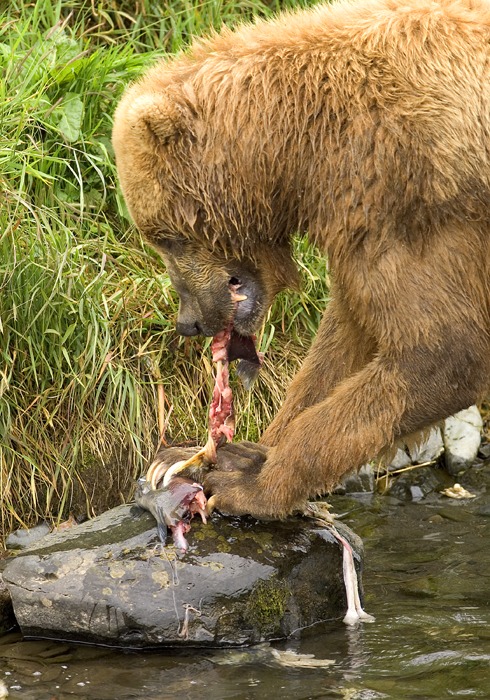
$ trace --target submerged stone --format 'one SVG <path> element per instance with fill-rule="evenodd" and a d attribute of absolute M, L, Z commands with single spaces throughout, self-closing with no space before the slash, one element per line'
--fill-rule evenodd
<path fill-rule="evenodd" d="M 390 485 L 388 491 L 389 495 L 401 501 L 419 501 L 425 498 L 427 495 L 435 492 L 438 493 L 452 484 L 450 477 L 442 470 L 435 467 L 428 466 L 406 471 L 396 477 Z"/>
<path fill-rule="evenodd" d="M 146 648 L 166 646 L 226 646 L 252 644 L 267 640 L 285 638 L 297 631 L 345 615 L 346 601 L 343 579 L 341 547 L 328 528 L 306 518 L 292 518 L 283 522 L 258 522 L 251 518 L 226 518 L 215 513 L 206 526 L 194 520 L 188 538 L 189 550 L 183 555 L 172 546 L 163 547 L 158 540 L 153 517 L 135 506 L 125 505 L 65 532 L 48 535 L 31 548 L 20 552 L 4 569 L 4 579 L 11 595 L 17 621 L 25 636 L 61 639 L 131 648 Z M 340 523 L 336 523 L 337 529 L 353 546 L 358 569 L 361 561 L 362 543 L 354 533 Z"/>

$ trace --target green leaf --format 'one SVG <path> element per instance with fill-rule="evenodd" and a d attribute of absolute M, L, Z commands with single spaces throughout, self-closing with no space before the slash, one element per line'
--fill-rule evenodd
<path fill-rule="evenodd" d="M 82 99 L 75 93 L 67 93 L 60 107 L 55 110 L 55 114 L 60 116 L 58 127 L 62 134 L 70 143 L 78 140 L 80 136 L 84 110 L 84 105 Z"/>
<path fill-rule="evenodd" d="M 77 322 L 73 322 L 68 328 L 65 332 L 63 336 L 61 341 L 62 345 L 64 345 L 68 339 L 73 333 L 76 328 L 77 328 L 78 324 Z"/>

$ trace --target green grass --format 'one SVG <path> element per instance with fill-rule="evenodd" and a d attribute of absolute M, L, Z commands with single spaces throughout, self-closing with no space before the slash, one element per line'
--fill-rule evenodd
<path fill-rule="evenodd" d="M 173 332 L 177 303 L 160 259 L 143 244 L 130 223 L 119 191 L 110 144 L 112 114 L 123 89 L 162 53 L 175 51 L 193 37 L 214 27 L 277 10 L 279 3 L 245 2 L 49 2 L 38 0 L 29 4 L 13 0 L 0 18 L 0 470 L 0 526 L 4 534 L 17 525 L 64 518 L 71 512 L 92 514 L 131 497 L 133 483 L 159 444 L 158 418 L 166 417 L 169 438 L 176 441 L 202 441 L 206 434 L 207 409 L 212 383 L 206 340 L 180 338 Z M 296 253 L 304 278 L 303 292 L 278 298 L 259 340 L 269 359 L 254 390 L 250 395 L 237 388 L 238 436 L 255 439 L 277 409 L 287 386 L 314 334 L 326 299 L 325 262 L 303 241 L 297 241 Z"/>

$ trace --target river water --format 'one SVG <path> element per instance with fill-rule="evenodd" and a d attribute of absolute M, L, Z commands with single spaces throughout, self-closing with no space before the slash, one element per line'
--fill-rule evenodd
<path fill-rule="evenodd" d="M 478 497 L 458 502 L 435 493 L 417 502 L 401 502 L 387 496 L 332 497 L 335 512 L 363 538 L 366 550 L 364 575 L 365 609 L 376 617 L 376 622 L 349 628 L 337 621 L 315 629 L 300 639 L 248 649 L 182 653 L 164 651 L 157 653 L 127 653 L 101 648 L 79 647 L 50 642 L 22 641 L 11 635 L 0 638 L 0 676 L 12 699 L 35 700 L 123 700 L 130 699 L 161 700 L 174 699 L 253 700 L 267 698 L 286 700 L 320 699 L 375 700 L 379 698 L 423 700 L 434 698 L 490 698 L 490 464 L 474 468 L 463 483 Z"/>

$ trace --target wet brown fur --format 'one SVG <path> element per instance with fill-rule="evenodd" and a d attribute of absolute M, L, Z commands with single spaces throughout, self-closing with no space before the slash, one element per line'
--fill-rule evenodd
<path fill-rule="evenodd" d="M 206 297 L 207 314 L 219 316 L 228 298 L 223 290 L 233 265 L 249 265 L 264 284 L 264 300 L 253 321 L 259 324 L 274 294 L 294 277 L 289 259 L 291 234 L 304 231 L 327 253 L 333 276 L 333 296 L 304 366 L 293 381 L 282 408 L 261 441 L 271 449 L 258 476 L 215 472 L 208 480 L 222 509 L 265 516 L 283 515 L 302 505 L 308 496 L 331 489 L 346 470 L 360 466 L 403 435 L 410 434 L 477 401 L 490 386 L 490 4 L 481 0 L 363 0 L 325 5 L 221 33 L 195 43 L 187 53 L 155 67 L 126 93 L 115 116 L 114 142 L 121 185 L 134 220 L 145 236 L 181 269 L 174 276 Z M 180 253 L 164 252 L 168 245 L 181 245 Z"/>

